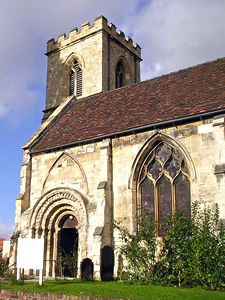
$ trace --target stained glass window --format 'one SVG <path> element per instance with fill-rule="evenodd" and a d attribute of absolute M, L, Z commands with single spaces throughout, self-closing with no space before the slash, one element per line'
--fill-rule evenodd
<path fill-rule="evenodd" d="M 182 155 L 177 149 L 165 142 L 159 142 L 152 150 L 145 159 L 145 161 L 140 170 L 138 182 L 138 186 L 140 190 L 140 205 L 148 209 L 151 213 L 158 226 L 158 235 L 163 236 L 163 229 L 166 215 L 170 215 L 178 209 L 181 213 L 186 213 L 190 216 L 190 184 L 188 168 Z"/>

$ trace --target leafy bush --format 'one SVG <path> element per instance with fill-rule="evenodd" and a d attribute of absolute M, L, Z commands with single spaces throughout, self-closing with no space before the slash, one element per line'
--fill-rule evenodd
<path fill-rule="evenodd" d="M 126 260 L 126 265 L 120 273 L 121 279 L 138 283 L 153 283 L 155 276 L 155 268 L 157 264 L 156 253 L 157 253 L 158 243 L 156 236 L 156 224 L 152 220 L 151 216 L 147 210 L 143 210 L 141 216 L 137 216 L 137 220 L 138 234 L 132 234 L 124 227 L 120 226 L 119 222 L 113 225 L 119 230 L 123 245 L 120 250 L 121 252 L 121 256 Z"/>
<path fill-rule="evenodd" d="M 151 215 L 145 210 L 142 211 L 141 216 L 137 218 L 138 230 L 138 234 L 130 234 L 128 230 L 116 223 L 115 227 L 119 230 L 123 245 L 121 252 L 122 257 L 124 257 L 126 264 L 121 275 L 122 279 L 146 284 L 153 283 L 171 285 L 189 285 L 194 286 L 198 285 L 214 289 L 222 286 L 225 282 L 225 233 L 224 226 L 219 223 L 219 214 L 217 206 L 213 212 L 208 207 L 201 211 L 198 203 L 195 203 L 192 208 L 192 217 L 177 212 L 172 216 L 165 217 L 164 238 L 156 238 L 156 223 L 152 221 Z"/>
<path fill-rule="evenodd" d="M 4 258 L 0 257 L 0 277 L 4 277 L 4 273 L 7 271 L 8 267 L 8 259 L 3 257 Z"/>
<path fill-rule="evenodd" d="M 57 260 L 57 266 L 58 274 L 60 277 L 64 277 L 64 274 L 65 270 L 69 271 L 69 272 L 71 275 L 71 277 L 76 278 L 77 274 L 77 251 L 74 250 L 69 253 L 64 253 L 64 255 L 59 255 L 58 259 Z"/>

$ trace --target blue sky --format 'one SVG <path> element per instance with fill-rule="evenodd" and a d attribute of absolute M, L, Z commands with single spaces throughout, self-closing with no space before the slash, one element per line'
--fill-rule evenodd
<path fill-rule="evenodd" d="M 1 173 L 0 186 L 1 190 L 0 207 L 0 237 L 4 237 L 13 231 L 15 211 L 15 202 L 19 193 L 20 179 L 20 167 L 22 163 L 23 152 L 20 148 L 40 125 L 45 101 L 46 67 L 46 58 L 44 54 L 46 50 L 46 42 L 52 37 L 56 38 L 63 32 L 68 33 L 74 27 L 80 28 L 82 23 L 89 21 L 93 23 L 95 18 L 100 15 L 104 15 L 108 20 L 116 25 L 118 30 L 122 30 L 142 47 L 142 76 L 143 80 L 217 58 L 225 56 L 225 22 L 224 18 L 225 6 L 225 0 L 139 0 L 116 0 L 112 1 L 100 0 L 86 0 L 84 5 L 84 0 L 0 0 L 0 31 L 1 35 L 0 52 L 0 99 Z"/>

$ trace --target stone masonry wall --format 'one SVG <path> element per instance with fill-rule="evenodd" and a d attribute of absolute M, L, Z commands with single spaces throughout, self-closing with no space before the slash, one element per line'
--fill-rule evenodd
<path fill-rule="evenodd" d="M 111 229 L 107 227 L 113 219 L 117 221 L 123 220 L 125 225 L 132 231 L 136 230 L 135 226 L 136 206 L 137 196 L 132 176 L 134 163 L 140 152 L 157 132 L 170 138 L 171 142 L 183 149 L 188 158 L 191 187 L 191 201 L 199 201 L 203 208 L 206 204 L 212 207 L 218 202 L 221 218 L 225 220 L 225 205 L 224 201 L 225 187 L 225 160 L 224 115 L 219 117 L 163 129 L 150 131 L 117 138 L 87 145 L 74 147 L 61 151 L 37 154 L 32 157 L 32 169 L 30 187 L 30 208 L 21 214 L 20 201 L 17 206 L 18 214 L 17 225 L 25 234 L 29 231 L 28 220 L 37 200 L 50 191 L 59 188 L 70 188 L 79 192 L 86 198 L 87 224 L 85 235 L 87 239 L 85 254 L 94 261 L 94 270 L 100 271 L 100 249 L 105 245 L 111 245 L 116 250 L 115 267 L 117 264 L 117 257 L 120 241 L 115 231 L 114 234 L 114 241 L 111 240 Z M 66 203 L 67 199 L 63 199 L 61 203 Z"/>

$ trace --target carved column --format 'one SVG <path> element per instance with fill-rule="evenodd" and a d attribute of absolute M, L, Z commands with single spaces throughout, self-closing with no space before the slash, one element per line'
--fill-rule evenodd
<path fill-rule="evenodd" d="M 50 229 L 48 231 L 48 235 L 46 241 L 46 276 L 50 276 L 52 275 L 53 259 L 52 254 L 53 242 L 54 230 Z"/>
<path fill-rule="evenodd" d="M 52 276 L 55 277 L 56 277 L 56 268 L 57 264 L 58 248 L 58 244 L 60 229 L 61 228 L 57 227 L 54 232 L 53 235 L 53 251 L 52 255 L 53 259 Z"/>

